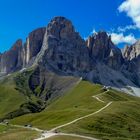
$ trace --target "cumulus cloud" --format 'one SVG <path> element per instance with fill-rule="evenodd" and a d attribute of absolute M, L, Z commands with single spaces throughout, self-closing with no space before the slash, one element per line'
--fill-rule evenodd
<path fill-rule="evenodd" d="M 113 31 L 111 32 L 110 33 L 109 31 L 108 36 L 111 36 L 111 39 L 114 44 L 117 45 L 121 43 L 134 44 L 137 40 L 133 34 L 126 35 L 125 36 L 123 32 L 118 32 L 120 33 Z M 90 31 L 90 35 L 94 34 L 98 34 L 99 33 L 95 30 L 97 29 L 93 29 L 91 33 Z M 88 37 L 84 37 L 84 40 L 87 40 L 89 36 Z"/>
<path fill-rule="evenodd" d="M 131 18 L 136 26 L 136 27 L 140 28 L 140 0 L 125 0 L 119 7 L 119 9 L 118 7 L 119 12 L 124 12 L 128 15 L 127 16 Z"/>
<path fill-rule="evenodd" d="M 136 42 L 137 41 L 133 34 L 128 35 L 126 36 L 122 33 L 111 33 L 110 36 L 111 34 L 111 38 L 114 43 L 114 44 L 118 45 L 117 44 L 123 43 L 132 44 Z"/>

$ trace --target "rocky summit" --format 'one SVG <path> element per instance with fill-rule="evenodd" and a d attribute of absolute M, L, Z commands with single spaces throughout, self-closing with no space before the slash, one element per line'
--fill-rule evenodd
<path fill-rule="evenodd" d="M 90 62 L 89 50 L 88 49 L 85 42 L 75 30 L 71 22 L 72 21 L 70 21 L 63 17 L 55 17 L 49 24 L 47 27 L 46 32 L 44 38 L 42 49 L 39 55 L 43 56 L 40 59 L 44 61 L 42 63 L 44 66 L 49 64 L 50 65 L 55 69 L 63 72 L 67 74 L 75 74 L 80 75 L 89 71 L 91 67 Z"/>
<path fill-rule="evenodd" d="M 96 33 L 88 38 L 86 42 L 87 46 L 89 50 L 90 56 L 97 61 L 102 62 L 115 69 L 119 69 L 123 62 L 122 54 L 121 53 L 120 49 L 115 46 L 111 40 L 111 36 L 108 36 L 106 32 L 102 32 L 102 31 L 98 33 Z"/>
<path fill-rule="evenodd" d="M 99 83 L 105 85 L 111 86 L 117 88 L 125 88 L 126 86 L 130 86 L 139 88 L 140 84 L 140 75 L 139 77 L 140 68 L 139 66 L 140 60 L 139 56 L 140 52 L 140 41 L 133 45 L 125 47 L 123 51 L 122 51 L 116 46 L 113 43 L 110 36 L 105 32 L 101 31 L 92 35 L 85 41 L 75 29 L 70 20 L 69 20 L 64 17 L 54 17 L 50 22 L 47 27 L 40 28 L 30 33 L 25 42 L 20 39 L 14 44 L 10 50 L 0 55 L 0 75 L 4 75 L 26 68 L 36 65 L 38 69 L 43 68 L 43 70 L 49 70 L 58 74 L 63 75 L 69 75 L 83 78 L 92 82 Z"/>
<path fill-rule="evenodd" d="M 100 31 L 91 35 L 86 39 L 85 41 L 75 29 L 71 21 L 63 17 L 55 17 L 50 22 L 47 27 L 38 28 L 30 33 L 29 34 L 25 42 L 19 39 L 14 43 L 10 50 L 0 54 L 0 136 L 0 140 L 8 140 L 10 135 L 10 140 L 29 139 L 29 140 L 52 139 L 65 139 L 78 140 L 85 139 L 128 140 L 138 140 L 140 136 L 140 109 L 139 111 L 140 103 L 140 41 L 130 46 L 126 46 L 122 51 L 113 43 L 110 35 L 104 31 Z"/>
<path fill-rule="evenodd" d="M 123 51 L 123 55 L 125 59 L 130 60 L 134 59 L 138 57 L 139 57 L 140 53 L 140 41 L 139 39 L 136 43 L 130 46 L 128 46 L 128 45 L 124 47 Z"/>
<path fill-rule="evenodd" d="M 20 70 L 23 68 L 27 67 L 29 64 L 31 67 L 32 62 L 37 54 L 38 54 L 42 46 L 42 44 L 45 32 L 45 28 L 40 28 L 36 30 L 35 30 L 29 34 L 29 36 L 27 38 L 25 43 L 20 39 L 18 39 L 9 51 L 7 51 L 0 55 L 0 75 L 4 75 L 15 71 Z"/>

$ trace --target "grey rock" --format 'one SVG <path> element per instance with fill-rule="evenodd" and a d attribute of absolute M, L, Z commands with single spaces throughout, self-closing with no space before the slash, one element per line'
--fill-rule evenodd
<path fill-rule="evenodd" d="M 47 27 L 43 43 L 42 49 L 37 58 L 37 62 L 38 61 L 44 65 L 50 65 L 57 70 L 65 73 L 74 75 L 75 74 L 81 74 L 85 73 L 90 70 L 91 65 L 90 64 L 90 59 L 88 49 L 85 42 L 75 30 L 71 22 L 65 18 L 63 17 L 55 17 L 49 24 Z"/>
<path fill-rule="evenodd" d="M 114 69 L 119 69 L 123 62 L 123 59 L 122 54 L 120 49 L 115 46 L 111 40 L 111 36 L 108 36 L 106 32 L 101 31 L 101 32 L 96 33 L 88 38 L 86 42 L 87 46 L 89 49 L 91 57 L 95 59 L 95 60 L 99 62 L 103 62 L 107 64 L 109 66 Z"/>
<path fill-rule="evenodd" d="M 140 40 L 138 40 L 134 45 L 128 46 L 129 45 L 125 46 L 125 47 L 123 51 L 123 57 L 128 60 L 131 60 L 137 58 L 140 54 Z"/>
<path fill-rule="evenodd" d="M 125 46 L 122 52 L 123 56 L 125 60 L 125 63 L 123 69 L 122 69 L 124 74 L 130 79 L 131 79 L 132 82 L 139 86 L 140 86 L 140 41 L 139 39 L 136 43 L 130 46 L 126 45 L 128 46 Z"/>
<path fill-rule="evenodd" d="M 45 28 L 40 28 L 36 30 L 35 30 L 29 34 L 29 36 L 26 41 L 24 45 L 21 39 L 17 40 L 13 46 L 12 46 L 10 50 L 5 52 L 2 54 L 0 54 L 0 75 L 1 75 L 13 72 L 21 69 L 33 63 L 32 61 L 36 58 L 35 57 L 39 52 L 42 46 L 43 41 L 45 32 Z"/>
<path fill-rule="evenodd" d="M 20 53 L 22 49 L 22 40 L 20 39 L 18 40 L 17 40 L 10 50 L 5 52 L 2 54 L 1 53 L 0 62 L 0 73 L 6 73 L 13 72 L 15 70 L 20 68 L 21 66 L 21 62 L 20 64 L 21 60 L 21 56 L 20 58 L 21 54 Z"/>
<path fill-rule="evenodd" d="M 46 100 L 58 97 L 63 95 L 66 91 L 70 89 L 75 85 L 79 83 L 79 79 L 78 77 L 68 76 L 57 75 L 57 74 L 53 72 L 48 70 L 49 69 L 44 69 L 44 67 L 38 66 L 31 75 L 29 79 L 29 87 L 34 94 L 42 99 L 46 101 Z"/>
<path fill-rule="evenodd" d="M 47 87 L 46 83 L 49 83 L 51 85 L 49 80 L 47 78 L 51 76 L 46 74 L 47 72 L 52 73 L 52 72 L 60 76 L 68 76 L 70 75 L 82 78 L 92 82 L 98 83 L 109 86 L 120 88 L 126 87 L 128 85 L 135 87 L 140 87 L 140 41 L 136 42 L 135 44 L 130 46 L 126 46 L 122 51 L 113 44 L 110 37 L 107 33 L 102 31 L 95 34 L 89 37 L 86 41 L 82 39 L 78 32 L 76 32 L 70 20 L 63 17 L 54 17 L 51 21 L 46 28 L 40 28 L 30 33 L 25 43 L 20 40 L 17 41 L 10 50 L 0 55 L 0 73 L 5 73 L 7 74 L 19 70 L 35 65 L 39 68 L 34 72 L 30 80 L 30 88 L 35 92 L 38 87 L 43 86 L 43 91 Z M 46 98 L 46 94 L 40 93 L 42 98 Z M 45 84 L 44 81 L 44 76 L 45 78 Z M 52 81 L 55 82 L 55 80 Z"/>
<path fill-rule="evenodd" d="M 23 55 L 22 58 L 23 56 L 23 67 L 27 67 L 25 66 L 29 64 L 33 61 L 30 60 L 33 60 L 40 51 L 42 46 L 43 41 L 45 32 L 47 30 L 44 28 L 41 28 L 37 29 L 30 33 L 28 38 L 26 39 L 26 43 L 25 43 L 22 51 Z"/>

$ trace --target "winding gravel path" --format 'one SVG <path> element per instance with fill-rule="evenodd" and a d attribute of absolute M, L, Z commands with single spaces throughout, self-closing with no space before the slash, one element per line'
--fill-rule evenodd
<path fill-rule="evenodd" d="M 34 140 L 44 140 L 51 137 L 56 136 L 61 136 L 59 135 L 68 136 L 79 137 L 84 138 L 90 140 L 98 140 L 94 138 L 81 135 L 74 134 L 60 133 L 55 133 L 56 130 L 72 124 L 76 122 L 89 117 L 98 113 L 102 111 L 112 104 L 112 102 L 107 103 L 104 107 L 103 107 L 97 111 L 90 114 L 86 115 L 82 117 L 80 117 L 70 122 L 56 127 L 42 134 L 40 138 Z M 92 97 L 103 103 L 106 103 L 97 96 L 99 96 L 109 91 L 109 90 L 106 91 L 100 94 L 93 96 Z"/>
<path fill-rule="evenodd" d="M 42 137 L 34 140 L 43 140 L 51 137 L 58 136 L 67 136 L 74 137 L 83 138 L 89 140 L 97 140 L 97 139 L 90 137 L 76 134 L 72 134 L 68 133 L 69 134 L 65 133 L 53 133 L 49 132 L 46 134 L 47 133 L 42 134 Z"/>
<path fill-rule="evenodd" d="M 44 140 L 51 137 L 56 136 L 70 136 L 75 137 L 84 138 L 88 140 L 98 140 L 96 139 L 91 137 L 75 134 L 60 133 L 56 133 L 55 131 L 60 128 L 62 128 L 66 126 L 70 125 L 76 122 L 89 117 L 94 115 L 102 111 L 108 107 L 113 103 L 111 102 L 108 103 L 103 107 L 95 112 L 92 113 L 84 116 L 82 117 L 80 117 L 72 121 L 56 127 L 48 131 L 46 131 L 33 127 L 27 127 L 18 125 L 14 125 L 10 124 L 8 125 L 11 126 L 20 128 L 24 128 L 37 131 L 42 133 L 40 138 L 34 139 L 35 140 Z M 104 103 L 106 103 L 97 96 L 100 96 L 102 94 L 103 94 L 109 91 L 109 90 L 106 91 L 100 94 L 93 96 L 92 97 L 96 99 L 100 102 Z M 0 123 L 1 125 L 5 125 L 7 124 L 1 123 Z"/>
<path fill-rule="evenodd" d="M 108 92 L 109 90 L 106 91 L 97 95 L 91 96 L 100 102 L 105 103 L 105 101 L 101 100 L 99 97 L 99 96 L 104 94 Z"/>
<path fill-rule="evenodd" d="M 76 119 L 70 122 L 56 127 L 50 130 L 50 132 L 53 132 L 58 129 L 72 124 L 83 119 L 87 118 L 100 112 L 105 109 L 113 103 L 111 102 L 108 103 L 108 104 L 97 111 L 90 114 L 84 116 Z"/>

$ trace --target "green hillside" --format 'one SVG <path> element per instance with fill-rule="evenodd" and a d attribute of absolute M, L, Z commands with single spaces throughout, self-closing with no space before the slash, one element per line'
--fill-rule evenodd
<path fill-rule="evenodd" d="M 113 101 L 111 105 L 107 108 L 101 112 L 97 114 L 87 118 L 81 120 L 75 123 L 60 129 L 59 131 L 70 133 L 74 133 L 91 136 L 99 138 L 105 140 L 139 140 L 140 136 L 140 108 L 140 99 L 126 94 L 117 92 L 113 90 L 112 90 L 108 92 L 100 95 L 100 99 L 107 101 Z"/>
<path fill-rule="evenodd" d="M 43 112 L 39 113 L 26 115 L 13 119 L 11 123 L 23 125 L 30 122 L 34 126 L 40 128 L 49 130 L 57 126 L 64 124 L 73 120 L 79 117 L 89 114 L 98 110 L 106 105 L 107 103 L 112 102 L 112 104 L 102 111 L 94 115 L 84 119 L 78 121 L 74 123 L 59 129 L 60 132 L 73 133 L 99 138 L 106 140 L 137 140 L 140 136 L 140 109 L 139 111 L 140 103 L 140 98 L 136 97 L 110 89 L 109 91 L 104 91 L 100 85 L 92 84 L 83 80 L 82 82 L 62 97 L 55 101 L 50 104 Z M 105 102 L 104 103 L 99 101 L 91 96 L 95 96 L 95 95 Z"/>
<path fill-rule="evenodd" d="M 87 139 L 75 137 L 67 136 L 56 136 L 48 139 L 49 140 L 87 140 Z M 47 140 L 47 139 L 46 138 L 46 140 Z"/>
<path fill-rule="evenodd" d="M 0 120 L 6 119 L 10 119 L 24 114 L 38 112 L 38 111 L 43 109 L 44 107 L 43 102 L 33 94 L 32 93 L 29 88 L 27 82 L 28 84 L 28 79 L 32 71 L 33 70 L 31 70 L 21 73 L 15 73 L 6 77 L 5 78 L 0 80 L 0 116 Z"/>
<path fill-rule="evenodd" d="M 58 126 L 68 123 L 78 118 L 82 118 L 81 119 L 75 122 L 62 127 L 58 128 L 57 132 L 72 133 L 87 136 L 98 138 L 105 140 L 138 140 L 140 137 L 140 109 L 140 98 L 116 91 L 111 89 L 107 90 L 102 88 L 102 86 L 85 81 L 81 81 L 80 83 L 76 85 L 61 96 L 43 104 L 43 100 L 34 94 L 30 89 L 28 85 L 28 77 L 32 74 L 32 70 L 21 73 L 16 73 L 7 77 L 6 79 L 0 81 L 0 118 L 11 119 L 9 124 L 17 124 L 23 126 L 27 124 L 31 124 L 35 127 L 45 130 L 49 130 L 53 129 Z M 38 132 L 30 131 L 26 129 L 18 128 L 14 129 L 0 125 L 0 137 L 3 140 L 7 139 L 9 137 L 13 136 L 12 140 L 16 140 L 17 135 L 20 134 L 24 136 L 24 134 L 31 135 L 28 140 L 32 139 L 32 136 L 37 136 Z M 57 140 L 61 139 L 68 140 L 72 139 L 75 140 L 79 140 L 79 138 L 68 136 L 58 136 L 56 137 L 48 138 L 51 140 Z M 93 115 L 88 116 L 90 113 Z M 83 118 L 84 116 L 88 117 Z M 6 131 L 6 133 L 2 133 Z"/>
<path fill-rule="evenodd" d="M 32 130 L 27 129 L 12 127 L 8 126 L 0 125 L 0 140 L 31 140 L 39 136 L 39 133 L 35 131 L 30 131 Z"/>
<path fill-rule="evenodd" d="M 73 120 L 77 118 L 88 114 L 96 111 L 104 106 L 105 106 L 106 103 L 101 103 L 99 102 L 91 96 L 101 93 L 99 92 L 103 92 L 100 85 L 95 85 L 85 81 L 83 81 L 73 89 L 71 90 L 62 97 L 55 101 L 51 102 L 49 106 L 43 111 L 40 113 L 26 115 L 16 118 L 11 121 L 11 123 L 23 125 L 27 123 L 31 123 L 34 126 L 44 129 L 50 129 L 57 126 L 68 122 Z"/>
<path fill-rule="evenodd" d="M 48 71 L 46 72 L 42 71 L 41 75 L 36 69 L 36 66 L 21 72 L 17 72 L 0 79 L 0 107 L 1 105 L 0 112 L 0 121 L 4 120 L 5 119 L 11 119 L 26 114 L 40 112 L 45 109 L 45 108 L 49 103 L 48 99 L 53 99 L 58 97 L 56 96 L 62 96 L 66 90 L 67 90 L 74 86 L 78 79 L 71 76 L 60 76 L 55 74 Z M 44 79 L 45 75 L 47 80 L 42 83 L 46 82 L 46 86 L 40 84 L 42 84 L 41 78 L 39 81 L 41 81 L 39 84 L 37 80 L 41 77 Z M 40 92 L 36 93 L 36 89 L 39 89 Z M 35 86 L 34 90 L 31 88 Z M 30 80 L 34 80 L 32 82 L 32 84 Z M 44 86 L 44 88 L 41 87 Z"/>
<path fill-rule="evenodd" d="M 5 81 L 0 82 L 0 107 L 1 105 L 0 110 L 0 118 L 2 118 L 9 113 L 18 109 L 20 105 L 21 105 L 26 101 L 26 97 L 22 94 L 19 94 L 19 90 L 18 92 L 15 88 L 15 83 L 13 83 L 11 79 L 9 78 L 11 77 L 7 77 Z M 9 82 L 4 82 L 7 81 Z"/>

